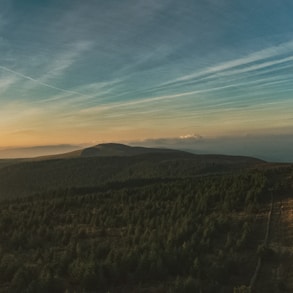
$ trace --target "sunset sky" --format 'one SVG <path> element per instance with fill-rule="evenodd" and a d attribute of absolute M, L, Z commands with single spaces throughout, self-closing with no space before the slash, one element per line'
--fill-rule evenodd
<path fill-rule="evenodd" d="M 289 145 L 293 140 L 293 0 L 287 0 L 137 0 L 42 0 L 0 0 L 0 148 L 68 144 L 80 145 L 107 142 L 133 142 L 172 145 L 189 144 L 189 148 L 201 141 L 221 148 L 218 152 L 228 152 L 235 145 L 234 152 L 246 154 L 243 144 L 249 144 L 251 155 L 258 155 L 262 148 L 269 147 L 268 151 L 290 154 Z M 202 145 L 201 152 L 210 147 Z"/>

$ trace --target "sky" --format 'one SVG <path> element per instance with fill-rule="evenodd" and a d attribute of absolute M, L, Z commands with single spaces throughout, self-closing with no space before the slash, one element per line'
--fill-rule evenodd
<path fill-rule="evenodd" d="M 293 161 L 293 156 L 288 145 L 293 144 L 293 1 L 289 0 L 134 0 L 25 0 L 0 0 L 0 150 L 37 146 L 73 145 L 77 146 L 111 142 L 181 147 L 187 147 L 196 151 L 240 154 L 262 156 L 276 160 Z"/>

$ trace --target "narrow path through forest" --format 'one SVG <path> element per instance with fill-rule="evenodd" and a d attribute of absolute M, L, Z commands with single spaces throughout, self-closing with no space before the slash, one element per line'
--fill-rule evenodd
<path fill-rule="evenodd" d="M 267 293 L 272 292 L 276 293 L 280 292 L 293 292 L 293 198 L 285 197 L 283 199 L 279 199 L 274 202 L 272 211 L 270 233 L 268 243 L 268 248 L 264 254 L 262 264 L 256 284 L 255 289 L 252 291 L 256 293 L 267 292 Z"/>

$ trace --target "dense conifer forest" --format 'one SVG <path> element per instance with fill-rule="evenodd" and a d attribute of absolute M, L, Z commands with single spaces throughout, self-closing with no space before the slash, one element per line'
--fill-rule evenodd
<path fill-rule="evenodd" d="M 263 241 L 265 235 L 266 217 L 272 198 L 292 191 L 292 166 L 251 167 L 228 170 L 213 163 L 215 170 L 211 173 L 210 164 L 204 164 L 205 173 L 197 171 L 204 168 L 185 158 L 159 160 L 155 157 L 147 162 L 139 159 L 112 158 L 104 159 L 103 169 L 93 163 L 95 159 L 66 161 L 63 165 L 74 166 L 71 179 L 60 175 L 57 167 L 55 173 L 48 174 L 56 164 L 64 171 L 61 161 L 46 161 L 1 167 L 3 189 L 1 190 L 0 215 L 0 292 L 49 292 L 208 292 L 246 292 L 241 286 L 248 286 L 256 266 L 259 255 L 264 252 Z M 27 180 L 15 186 L 28 189 L 20 196 L 5 196 L 12 179 L 20 176 L 21 170 L 31 170 L 21 175 Z M 38 180 L 35 185 L 32 174 L 48 178 L 47 185 Z M 28 194 L 29 186 L 38 186 L 32 193 Z M 62 180 L 56 182 L 56 172 Z M 121 171 L 129 170 L 123 176 Z M 38 171 L 33 173 L 35 167 Z"/>

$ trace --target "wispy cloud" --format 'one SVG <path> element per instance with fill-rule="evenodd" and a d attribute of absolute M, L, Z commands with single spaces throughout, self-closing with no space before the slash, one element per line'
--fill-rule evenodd
<path fill-rule="evenodd" d="M 124 102 L 113 103 L 109 103 L 97 106 L 98 107 L 92 107 L 84 109 L 81 110 L 81 113 L 97 113 L 106 110 L 111 110 L 124 108 L 128 108 L 134 106 L 141 106 L 141 105 L 150 103 L 150 104 L 164 100 L 168 100 L 175 99 L 181 97 L 191 96 L 192 95 L 197 94 L 201 91 L 191 91 L 193 92 L 178 93 L 180 94 L 171 95 L 157 96 L 157 97 L 141 99 L 136 100 L 132 100 Z"/>
<path fill-rule="evenodd" d="M 17 78 L 13 76 L 5 76 L 1 78 L 0 83 L 0 92 L 1 94 L 5 94 L 5 92 L 18 81 L 18 78 Z"/>
<path fill-rule="evenodd" d="M 117 79 L 112 81 L 91 83 L 87 84 L 74 88 L 74 90 L 66 90 L 59 93 L 43 99 L 36 102 L 38 104 L 54 104 L 59 107 L 59 106 L 63 106 L 67 109 L 73 107 L 81 107 L 83 108 L 90 107 L 91 104 L 96 104 L 98 98 L 98 101 L 105 99 L 105 96 L 110 94 L 114 90 L 115 86 L 119 85 L 122 81 Z"/>
<path fill-rule="evenodd" d="M 291 54 L 293 49 L 293 41 L 291 41 L 277 46 L 270 47 L 253 53 L 252 53 L 247 56 L 221 63 L 195 72 L 190 74 L 184 75 L 173 80 L 164 83 L 160 86 L 166 86 L 180 83 L 197 79 L 208 78 L 212 75 L 214 76 L 219 74 L 228 74 L 227 71 L 231 70 L 235 70 L 240 67 L 246 66 L 250 66 L 249 68 L 239 69 L 235 73 L 241 73 L 262 68 L 287 62 L 292 61 L 293 57 L 291 56 L 285 58 L 281 58 L 280 60 L 267 61 L 263 64 L 253 65 L 251 64 L 258 62 L 263 62 L 266 60 L 273 58 L 280 57 L 284 54 Z M 231 71 L 230 74 L 234 74 Z"/>
<path fill-rule="evenodd" d="M 213 100 L 214 105 L 220 102 L 227 105 L 226 99 L 230 100 L 228 104 L 236 106 L 244 103 L 240 99 L 240 95 L 249 97 L 251 94 L 248 92 L 255 88 L 254 96 L 259 91 L 266 91 L 270 88 L 274 88 L 273 85 L 290 84 L 292 78 L 286 70 L 293 67 L 293 57 L 285 55 L 290 53 L 291 46 L 293 49 L 293 41 L 288 43 L 258 51 L 247 56 L 210 67 L 200 71 L 195 74 L 181 77 L 174 81 L 148 88 L 137 90 L 136 95 L 139 98 L 126 100 L 116 103 L 109 102 L 105 104 L 83 110 L 86 112 L 99 112 L 106 109 L 127 108 L 139 107 L 144 105 L 171 100 L 176 100 L 180 101 L 180 98 L 187 97 L 194 97 L 193 106 L 196 98 L 202 98 L 207 94 L 217 94 L 217 102 Z M 237 90 L 238 92 L 233 92 L 233 96 L 229 95 L 223 98 L 223 93 L 228 90 Z M 167 93 L 153 97 L 153 93 L 157 93 L 161 91 Z M 126 96 L 132 92 L 113 94 L 117 96 L 121 95 Z M 259 92 L 259 100 L 264 92 Z M 207 99 L 208 103 L 213 102 Z M 282 75 L 278 72 L 283 71 Z"/>
<path fill-rule="evenodd" d="M 53 80 L 61 76 L 83 56 L 88 51 L 92 48 L 94 42 L 88 41 L 81 41 L 68 45 L 59 53 L 51 60 L 46 68 L 46 72 L 41 76 L 39 80 L 44 83 L 49 82 L 47 81 Z"/>
<path fill-rule="evenodd" d="M 0 18 L 0 51 L 1 55 L 0 70 L 0 91 L 1 95 L 0 136 L 8 131 L 30 129 L 39 131 L 39 137 L 48 141 L 51 137 L 44 138 L 40 133 L 48 131 L 57 140 L 71 142 L 73 138 L 82 141 L 96 135 L 114 138 L 118 135 L 132 137 L 144 132 L 155 136 L 170 136 L 183 141 L 197 139 L 192 134 L 195 128 L 204 136 L 216 134 L 252 132 L 293 127 L 292 123 L 293 63 L 293 53 L 291 5 L 288 1 L 281 5 L 270 0 L 265 7 L 257 3 L 252 11 L 250 4 L 244 1 L 188 1 L 184 4 L 170 0 L 126 1 L 74 1 L 68 6 L 56 5 L 55 1 L 41 5 L 35 5 L 30 1 L 24 5 L 19 1 L 9 5 L 9 10 L 1 7 Z M 5 16 L 5 24 L 1 27 L 1 14 Z"/>

